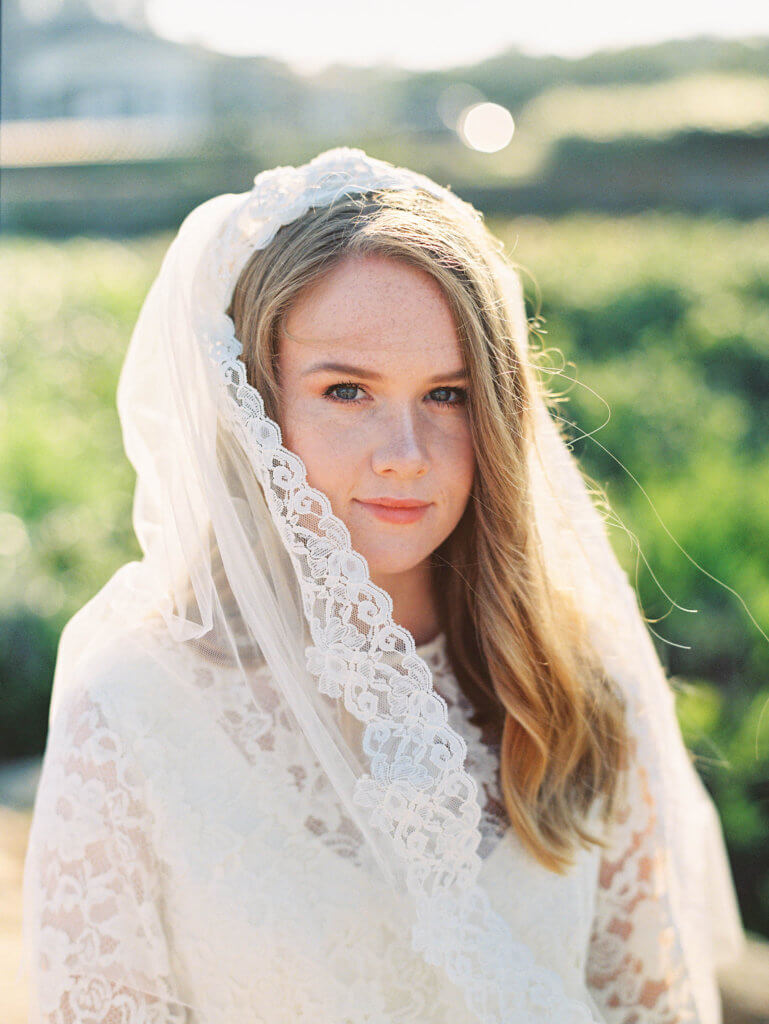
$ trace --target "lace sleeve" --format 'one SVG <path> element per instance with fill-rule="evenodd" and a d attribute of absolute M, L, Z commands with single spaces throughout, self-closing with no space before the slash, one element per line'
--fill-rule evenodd
<path fill-rule="evenodd" d="M 671 884 L 671 854 L 659 838 L 653 774 L 637 757 L 637 744 L 633 749 L 625 798 L 612 823 L 609 848 L 603 851 L 600 864 L 596 902 L 586 968 L 586 982 L 607 1024 L 721 1024 L 721 1013 L 717 984 L 707 962 L 695 965 L 685 951 L 684 937 L 677 925 Z"/>
<path fill-rule="evenodd" d="M 97 704 L 86 692 L 62 707 L 52 724 L 39 785 L 24 872 L 24 954 L 29 981 L 30 1024 L 179 1024 L 188 1020 L 184 1006 L 175 1001 L 162 923 L 159 882 L 160 874 L 150 840 L 152 824 L 142 781 L 120 736 L 108 726 L 101 700 Z"/>

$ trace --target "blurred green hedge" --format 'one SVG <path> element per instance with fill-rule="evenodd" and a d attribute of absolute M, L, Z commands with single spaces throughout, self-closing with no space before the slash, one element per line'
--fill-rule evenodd
<path fill-rule="evenodd" d="M 614 511 L 640 544 L 643 558 L 619 526 L 609 532 L 618 555 L 638 591 L 676 694 L 683 733 L 721 815 L 746 926 L 769 937 L 769 648 L 739 598 L 766 633 L 769 619 L 769 219 L 740 222 L 654 213 L 616 219 L 582 214 L 555 221 L 534 217 L 489 222 L 513 260 L 523 264 L 529 316 L 540 318 L 536 337 L 551 354 L 551 389 L 569 394 L 560 414 L 576 424 L 570 434 L 593 433 L 573 445 L 588 475 L 605 489 Z M 63 624 L 127 560 L 141 556 L 130 523 L 133 472 L 124 455 L 115 405 L 117 376 L 136 316 L 171 236 L 166 233 L 125 242 L 78 238 L 59 243 L 14 236 L 0 242 L 0 384 L 5 397 L 0 418 L 0 760 L 42 751 L 48 701 L 58 636 Z M 670 605 L 661 588 L 681 607 L 698 609 L 693 616 Z"/>

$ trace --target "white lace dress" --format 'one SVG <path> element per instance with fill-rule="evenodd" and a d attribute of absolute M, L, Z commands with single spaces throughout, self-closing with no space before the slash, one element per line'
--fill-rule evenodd
<path fill-rule="evenodd" d="M 386 905 L 360 876 L 366 863 L 357 828 L 344 817 L 311 750 L 286 731 L 277 695 L 271 720 L 264 720 L 272 685 L 264 669 L 259 715 L 241 686 L 228 690 L 227 672 L 197 659 L 174 679 L 140 651 L 116 651 L 78 694 L 69 694 L 53 716 L 25 869 L 25 927 L 34 936 L 33 993 L 42 1021 L 58 1024 L 137 1024 L 184 1021 L 188 1024 L 406 1024 L 476 1024 L 456 987 L 439 971 L 411 952 L 408 936 L 393 930 Z M 543 868 L 522 848 L 506 819 L 498 785 L 498 745 L 472 723 L 473 712 L 449 667 L 442 635 L 419 649 L 449 707 L 451 725 L 468 743 L 467 767 L 482 794 L 481 882 L 542 965 L 557 970 L 568 993 L 583 1001 L 607 1024 L 720 1020 L 715 987 L 706 1017 L 692 1017 L 690 979 L 674 959 L 675 939 L 666 928 L 665 892 L 658 885 L 657 854 L 647 843 L 650 803 L 642 797 L 615 826 L 611 851 L 581 851 L 571 872 L 562 877 Z M 307 926 L 300 935 L 283 929 L 280 907 L 301 900 L 307 904 Z M 228 731 L 207 732 L 214 702 L 227 705 Z M 130 954 L 144 981 L 127 987 L 118 980 Z M 281 864 L 301 863 L 288 886 Z M 93 966 L 94 977 L 82 975 L 83 949 Z M 145 948 L 137 952 L 137 919 Z"/>

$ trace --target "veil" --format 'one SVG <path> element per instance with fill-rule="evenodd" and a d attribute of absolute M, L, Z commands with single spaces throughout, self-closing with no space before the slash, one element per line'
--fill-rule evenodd
<path fill-rule="evenodd" d="M 423 189 L 452 203 L 472 233 L 483 219 L 474 208 L 421 174 L 371 158 L 358 148 L 327 150 L 302 167 L 279 167 L 260 173 L 249 192 L 216 196 L 194 209 L 183 222 L 140 311 L 119 381 L 118 406 L 127 454 L 137 473 L 132 520 L 144 557 L 123 566 L 67 624 L 60 641 L 50 708 L 49 734 L 24 875 L 24 957 L 37 1004 L 30 1020 L 61 1019 L 51 977 L 86 978 L 85 1000 L 102 984 L 120 985 L 181 1007 L 196 1008 L 188 986 L 176 974 L 158 902 L 147 900 L 162 878 L 145 837 L 163 829 L 159 804 L 151 800 L 159 772 L 185 796 L 163 750 L 184 742 L 185 707 L 172 703 L 157 678 L 182 678 L 193 659 L 212 668 L 204 695 L 212 736 L 199 761 L 218 787 L 214 731 L 234 721 L 234 694 L 249 706 L 248 733 L 238 737 L 254 753 L 253 786 L 271 808 L 277 802 L 259 757 L 279 704 L 286 732 L 311 749 L 346 826 L 360 839 L 360 855 L 410 950 L 460 991 L 475 1021 L 600 1022 L 596 1008 L 575 997 L 499 914 L 481 878 L 478 787 L 466 766 L 466 742 L 450 725 L 445 704 L 408 630 L 394 623 L 391 597 L 371 581 L 367 564 L 325 495 L 308 484 L 302 459 L 282 445 L 281 432 L 248 379 L 228 307 L 234 286 L 251 252 L 266 247 L 281 226 L 346 194 L 376 188 Z M 554 586 L 573 592 L 604 665 L 623 691 L 639 760 L 656 801 L 648 825 L 662 854 L 658 876 L 664 880 L 666 941 L 691 978 L 691 1019 L 714 1022 L 712 968 L 739 954 L 743 939 L 720 823 L 682 742 L 672 694 L 630 587 L 574 459 L 537 391 L 535 434 L 528 463 L 543 560 Z M 500 261 L 521 360 L 527 358 L 527 327 L 522 288 L 515 271 Z M 140 811 L 132 797 L 138 755 L 149 806 Z M 103 923 L 119 903 L 121 924 L 110 930 Z M 266 665 L 274 690 L 265 691 L 258 665 Z M 226 692 L 215 681 L 218 672 L 236 681 Z M 310 913 L 300 899 L 282 915 Z M 101 917 L 89 894 L 102 885 Z M 295 813 L 276 805 L 274 815 Z"/>

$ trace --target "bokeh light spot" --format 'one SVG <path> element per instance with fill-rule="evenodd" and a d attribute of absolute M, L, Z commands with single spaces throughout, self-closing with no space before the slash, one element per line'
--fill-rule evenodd
<path fill-rule="evenodd" d="M 490 102 L 481 102 L 468 107 L 461 115 L 457 129 L 461 139 L 467 146 L 477 151 L 491 153 L 505 148 L 511 142 L 515 129 L 514 120 L 508 109 L 498 104 Z"/>

